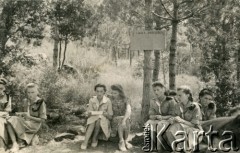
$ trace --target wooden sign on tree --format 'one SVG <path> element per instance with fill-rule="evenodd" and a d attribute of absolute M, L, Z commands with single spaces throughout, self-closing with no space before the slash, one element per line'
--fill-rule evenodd
<path fill-rule="evenodd" d="M 160 50 L 165 49 L 166 44 L 165 41 L 165 31 L 163 30 L 137 30 L 139 31 L 134 31 L 130 36 L 130 50 Z"/>

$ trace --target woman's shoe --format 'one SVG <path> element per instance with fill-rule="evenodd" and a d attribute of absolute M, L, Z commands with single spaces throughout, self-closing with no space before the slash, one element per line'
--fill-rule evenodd
<path fill-rule="evenodd" d="M 0 153 L 5 153 L 6 151 L 6 149 L 4 148 L 0 148 Z"/>
<path fill-rule="evenodd" d="M 132 144 L 131 144 L 127 141 L 125 141 L 125 145 L 127 149 L 131 149 L 133 147 Z"/>
<path fill-rule="evenodd" d="M 118 145 L 120 150 L 123 151 L 127 151 L 124 140 L 123 140 L 121 141 L 120 141 Z"/>
<path fill-rule="evenodd" d="M 11 147 L 10 152 L 14 153 L 18 151 L 19 151 L 19 145 L 17 144 L 13 144 L 12 149 Z"/>
<path fill-rule="evenodd" d="M 98 143 L 98 139 L 96 142 L 92 142 L 91 145 L 93 148 L 97 147 Z"/>
<path fill-rule="evenodd" d="M 84 150 L 88 149 L 87 148 L 87 146 L 88 145 L 84 144 L 84 141 L 81 145 L 81 149 Z"/>

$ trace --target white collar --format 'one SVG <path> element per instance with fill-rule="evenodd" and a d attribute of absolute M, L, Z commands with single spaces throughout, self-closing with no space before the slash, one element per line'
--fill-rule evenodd
<path fill-rule="evenodd" d="M 109 100 L 108 99 L 104 94 L 102 101 L 101 100 L 100 105 L 101 103 L 105 103 Z M 97 101 L 98 101 L 97 96 L 93 96 Z"/>

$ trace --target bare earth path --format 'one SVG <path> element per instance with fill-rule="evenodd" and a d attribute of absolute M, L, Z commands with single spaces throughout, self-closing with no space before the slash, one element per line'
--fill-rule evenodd
<path fill-rule="evenodd" d="M 106 142 L 100 141 L 98 147 L 96 148 L 92 148 L 90 147 L 86 150 L 80 150 L 80 145 L 83 140 L 84 137 L 79 136 L 73 140 L 64 140 L 60 142 L 55 142 L 54 140 L 50 141 L 47 145 L 41 146 L 31 146 L 24 148 L 19 151 L 19 153 L 80 153 L 78 152 L 85 153 L 121 153 L 118 149 L 117 143 L 110 142 Z M 125 153 L 144 153 L 141 149 L 140 147 L 134 147 L 133 149 L 126 151 L 128 152 L 122 152 Z"/>

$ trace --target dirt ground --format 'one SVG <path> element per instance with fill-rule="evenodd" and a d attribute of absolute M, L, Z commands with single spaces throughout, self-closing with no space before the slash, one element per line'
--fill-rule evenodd
<path fill-rule="evenodd" d="M 78 152 L 85 153 L 121 153 L 118 148 L 118 144 L 113 142 L 109 142 L 99 141 L 99 143 L 98 147 L 94 148 L 89 147 L 87 150 L 81 150 L 80 147 L 81 142 L 85 139 L 84 138 L 83 136 L 78 136 L 73 140 L 68 140 L 66 139 L 60 142 L 55 142 L 54 140 L 50 141 L 47 145 L 39 146 L 29 146 L 25 148 L 23 148 L 17 153 L 80 153 Z M 126 152 L 123 153 L 143 153 L 141 147 L 134 147 Z"/>

